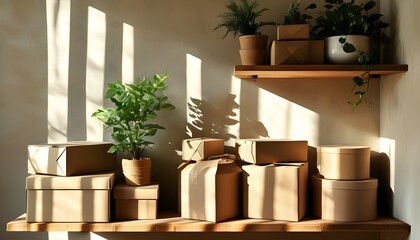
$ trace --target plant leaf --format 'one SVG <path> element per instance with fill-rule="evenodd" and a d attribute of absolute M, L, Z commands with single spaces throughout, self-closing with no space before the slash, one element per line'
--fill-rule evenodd
<path fill-rule="evenodd" d="M 343 50 L 347 53 L 351 53 L 356 51 L 356 49 L 353 44 L 346 42 L 343 46 Z"/>
<path fill-rule="evenodd" d="M 358 86 L 362 86 L 364 83 L 363 79 L 361 77 L 357 76 L 353 78 L 354 83 Z"/>

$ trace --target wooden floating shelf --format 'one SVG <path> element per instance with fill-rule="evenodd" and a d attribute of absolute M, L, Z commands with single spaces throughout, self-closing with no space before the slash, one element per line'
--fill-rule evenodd
<path fill-rule="evenodd" d="M 264 78 L 347 78 L 360 75 L 365 72 L 365 70 L 362 65 L 332 65 L 325 64 L 321 65 L 237 65 L 234 69 L 234 76 L 241 79 Z M 404 64 L 385 64 L 381 65 L 370 65 L 371 74 L 375 77 L 407 72 L 408 70 L 408 65 Z"/>
<path fill-rule="evenodd" d="M 7 224 L 7 231 L 12 232 L 47 232 L 54 231 L 77 232 L 306 232 L 315 233 L 328 232 L 363 233 L 374 232 L 381 235 L 395 236 L 399 239 L 403 239 L 409 235 L 411 226 L 393 217 L 379 217 L 376 220 L 368 222 L 336 222 L 306 217 L 301 222 L 274 221 L 270 220 L 248 219 L 235 219 L 219 223 L 213 223 L 209 222 L 185 219 L 181 218 L 177 213 L 160 214 L 158 220 L 139 220 L 103 223 L 30 223 L 26 222 L 25 214 L 12 221 Z"/>

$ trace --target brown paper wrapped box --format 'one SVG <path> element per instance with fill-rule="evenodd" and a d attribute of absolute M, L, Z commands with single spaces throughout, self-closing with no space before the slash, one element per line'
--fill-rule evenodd
<path fill-rule="evenodd" d="M 298 40 L 294 41 L 273 41 L 271 48 L 271 65 L 287 64 L 291 65 L 300 64 L 308 64 L 309 42 L 306 40 Z"/>
<path fill-rule="evenodd" d="M 327 220 L 349 222 L 371 221 L 377 218 L 377 189 L 378 183 L 377 179 L 372 178 L 365 180 L 346 181 L 330 180 L 321 178 L 314 175 L 312 176 L 313 196 L 313 212 L 315 216 Z"/>
<path fill-rule="evenodd" d="M 309 40 L 308 43 L 308 64 L 323 64 L 324 62 L 324 40 Z"/>
<path fill-rule="evenodd" d="M 308 154 L 308 145 L 307 141 L 303 140 L 291 140 L 269 139 L 236 139 L 236 150 L 239 158 L 243 161 L 255 164 L 269 164 L 277 162 L 306 162 Z"/>
<path fill-rule="evenodd" d="M 277 28 L 277 40 L 305 40 L 309 39 L 309 24 L 291 24 L 289 25 L 278 25 Z"/>
<path fill-rule="evenodd" d="M 240 193 L 241 185 L 242 171 L 233 160 L 219 159 L 217 160 L 210 160 L 200 161 L 196 163 L 191 163 L 185 166 L 181 172 L 181 217 L 184 218 L 201 220 L 213 222 L 218 222 L 238 216 L 241 211 L 241 198 Z"/>
<path fill-rule="evenodd" d="M 157 212 L 159 189 L 159 184 L 154 184 L 143 186 L 131 186 L 121 183 L 114 187 L 115 211 L 115 218 L 118 220 L 126 220 L 149 219 L 157 219 Z"/>
<path fill-rule="evenodd" d="M 188 161 L 191 160 L 197 161 L 199 160 L 206 159 L 211 156 L 220 155 L 224 154 L 224 139 L 204 138 L 193 138 L 191 139 L 187 139 L 183 140 L 182 145 L 182 160 Z"/>
<path fill-rule="evenodd" d="M 244 196 L 244 206 L 243 211 L 244 217 L 275 220 L 298 221 L 306 214 L 307 206 L 307 189 L 308 167 L 308 163 L 281 163 L 278 165 L 267 165 L 263 166 L 253 165 L 246 165 L 242 166 L 244 184 L 243 188 Z"/>
<path fill-rule="evenodd" d="M 368 179 L 370 176 L 370 147 L 366 146 L 319 146 L 317 150 L 318 168 L 320 173 L 323 177 L 327 179 L 344 180 L 359 180 Z"/>
<path fill-rule="evenodd" d="M 59 144 L 28 145 L 28 174 L 34 174 L 39 173 L 44 174 L 48 174 L 60 176 L 71 176 L 96 173 L 98 172 L 115 171 L 116 167 L 116 153 L 108 153 L 109 148 L 113 145 L 112 143 L 96 142 L 77 141 Z"/>
<path fill-rule="evenodd" d="M 113 186 L 114 178 L 114 173 L 101 174 L 65 177 L 61 176 L 42 175 L 38 174 L 28 176 L 26 180 L 27 198 L 27 222 L 109 222 L 110 218 L 110 206 L 111 190 Z"/>

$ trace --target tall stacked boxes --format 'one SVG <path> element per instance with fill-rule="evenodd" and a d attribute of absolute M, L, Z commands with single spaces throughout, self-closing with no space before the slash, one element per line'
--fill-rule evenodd
<path fill-rule="evenodd" d="M 240 198 L 241 170 L 236 164 L 234 160 L 219 156 L 211 159 L 212 156 L 220 155 L 224 153 L 224 141 L 221 139 L 188 139 L 183 141 L 183 160 L 190 160 L 183 164 L 180 171 L 180 189 L 181 217 L 185 218 L 201 220 L 213 222 L 218 222 L 238 216 L 240 213 Z M 196 159 L 196 162 L 191 161 Z"/>
<path fill-rule="evenodd" d="M 27 197 L 27 222 L 107 222 L 110 220 L 111 192 L 114 182 L 114 177 L 116 154 L 112 154 L 107 152 L 112 145 L 111 143 L 93 142 L 70 142 L 62 144 L 55 144 L 33 145 L 28 145 L 28 171 L 31 175 L 27 177 L 26 181 Z"/>
<path fill-rule="evenodd" d="M 154 184 L 143 186 L 131 186 L 121 183 L 116 185 L 114 189 L 115 209 L 115 216 L 116 220 L 126 220 L 149 219 L 157 219 L 157 211 L 159 191 L 159 184 Z"/>
<path fill-rule="evenodd" d="M 309 40 L 309 24 L 294 24 L 292 25 L 279 25 L 277 28 L 277 41 L 273 41 L 271 48 L 271 65 L 288 64 L 322 64 L 324 56 L 324 40 Z"/>
<path fill-rule="evenodd" d="M 341 221 L 368 221 L 376 219 L 377 209 L 377 191 L 378 183 L 377 179 L 370 178 L 370 147 L 358 146 L 323 146 L 317 148 L 318 156 L 318 167 L 321 176 L 312 175 L 312 181 L 314 194 L 314 215 L 326 220 Z"/>
<path fill-rule="evenodd" d="M 276 140 L 274 139 L 238 139 L 236 142 L 236 147 L 239 159 L 252 164 L 242 166 L 243 172 L 243 213 L 244 217 L 253 218 L 292 221 L 299 221 L 306 214 L 307 206 L 307 189 L 308 167 L 307 159 L 308 151 L 307 141 Z"/>

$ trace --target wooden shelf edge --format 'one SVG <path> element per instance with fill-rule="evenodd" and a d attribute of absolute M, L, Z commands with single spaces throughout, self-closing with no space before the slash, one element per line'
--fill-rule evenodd
<path fill-rule="evenodd" d="M 311 232 L 315 233 L 320 232 L 380 232 L 378 233 L 391 232 L 409 234 L 410 230 L 410 225 L 392 217 L 379 217 L 376 220 L 368 222 L 350 222 L 348 223 L 328 221 L 306 217 L 301 222 L 294 222 L 263 220 L 259 219 L 235 219 L 219 223 L 214 223 L 194 220 L 184 219 L 174 214 L 169 214 L 172 216 L 160 218 L 156 220 L 139 220 L 103 223 L 30 223 L 26 222 L 26 213 L 16 219 L 8 223 L 6 230 L 9 232 L 46 232 L 55 231 L 78 232 Z"/>
<path fill-rule="evenodd" d="M 236 65 L 234 69 L 234 76 L 242 79 L 259 78 L 345 78 L 357 76 L 365 72 L 365 70 L 362 65 L 335 65 L 324 64 L 320 65 Z M 408 68 L 408 64 L 383 64 L 379 65 L 370 65 L 371 74 L 377 76 L 383 76 L 407 72 Z"/>

